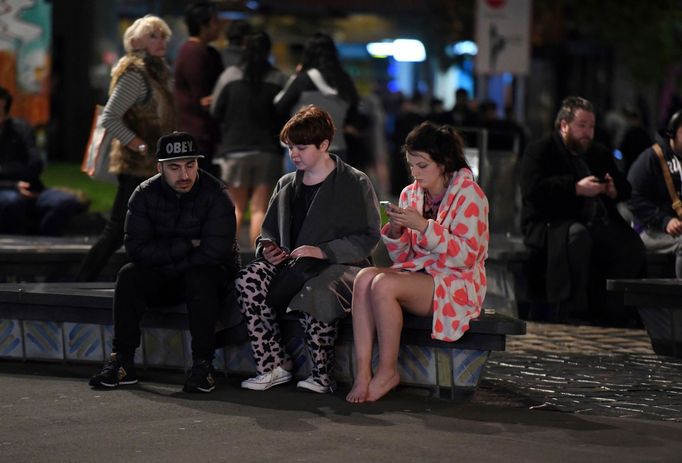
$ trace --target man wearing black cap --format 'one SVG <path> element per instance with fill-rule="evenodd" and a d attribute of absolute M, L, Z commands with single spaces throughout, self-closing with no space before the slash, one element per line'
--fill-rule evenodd
<path fill-rule="evenodd" d="M 193 363 L 183 389 L 186 392 L 211 392 L 215 387 L 212 362 L 214 353 L 214 330 L 227 282 L 231 281 L 239 267 L 239 260 L 235 238 L 236 230 L 235 212 L 225 184 L 198 168 L 197 159 L 203 157 L 198 151 L 195 139 L 187 133 L 176 132 L 159 138 L 156 154 L 158 158 L 157 169 L 159 174 L 141 183 L 130 198 L 125 225 L 125 248 L 132 262 L 123 267 L 118 274 L 114 298 L 114 327 L 113 352 L 101 371 L 90 379 L 90 386 L 112 387 L 138 383 L 134 362 L 135 349 L 140 345 L 140 319 L 149 305 L 172 305 L 184 301 L 187 306 Z"/>
<path fill-rule="evenodd" d="M 668 171 L 676 199 L 679 200 L 682 182 L 682 170 L 681 166 L 682 152 L 682 111 L 678 111 L 671 117 L 665 130 L 660 130 L 656 137 L 656 143 L 641 153 L 631 167 L 628 174 L 628 179 L 632 186 L 632 194 L 629 206 L 638 224 L 642 229 L 640 236 L 648 250 L 659 253 L 676 253 L 675 270 L 676 278 L 682 278 L 682 204 L 678 204 L 677 211 L 673 206 L 673 200 L 667 187 L 662 164 L 655 150 L 659 150 Z"/>

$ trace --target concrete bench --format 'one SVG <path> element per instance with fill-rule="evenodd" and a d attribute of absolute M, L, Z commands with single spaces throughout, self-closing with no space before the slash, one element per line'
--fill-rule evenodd
<path fill-rule="evenodd" d="M 607 290 L 622 293 L 626 304 L 637 307 L 638 312 L 645 326 L 655 353 L 682 358 L 682 280 L 673 278 L 649 278 L 645 279 L 619 279 L 607 280 Z"/>
<path fill-rule="evenodd" d="M 38 281 L 66 281 L 73 280 L 85 256 L 98 237 L 83 236 L 54 237 L 19 235 L 0 235 L 0 281 L 5 282 Z M 103 280 L 114 281 L 117 270 L 129 260 L 121 247 L 110 259 L 100 275 Z"/>
<path fill-rule="evenodd" d="M 110 351 L 113 331 L 111 313 L 114 283 L 33 283 L 29 284 L 0 284 L 0 357 L 21 359 L 100 363 Z M 479 318 L 472 321 L 468 332 L 458 342 L 448 343 L 431 339 L 431 322 L 429 318 L 406 316 L 403 330 L 399 366 L 403 384 L 433 388 L 439 396 L 446 388 L 453 397 L 458 391 L 472 391 L 478 384 L 490 351 L 506 349 L 506 335 L 525 334 L 525 322 L 486 310 Z M 143 341 L 136 360 L 140 365 L 168 368 L 186 368 L 190 362 L 189 337 L 184 306 L 149 309 L 143 320 Z M 228 373 L 251 375 L 256 371 L 243 325 L 232 326 L 222 338 L 232 342 L 216 350 L 216 364 Z M 336 378 L 342 382 L 351 382 L 353 378 L 352 333 L 351 319 L 342 320 L 336 351 L 337 363 Z M 283 331 L 300 377 L 306 377 L 310 369 L 297 318 L 289 316 L 283 323 Z"/>
<path fill-rule="evenodd" d="M 0 283 L 35 282 L 64 282 L 73 281 L 84 258 L 98 237 L 80 236 L 55 237 L 20 235 L 0 235 Z M 122 246 L 111 257 L 100 273 L 99 280 L 113 282 L 119 269 L 129 260 Z M 253 250 L 244 250 L 240 252 L 242 262 L 248 262 L 253 259 Z"/>

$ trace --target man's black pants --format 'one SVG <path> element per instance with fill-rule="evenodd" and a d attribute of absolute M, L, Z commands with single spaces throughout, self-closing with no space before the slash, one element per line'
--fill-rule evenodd
<path fill-rule="evenodd" d="M 147 307 L 171 305 L 185 302 L 187 307 L 191 340 L 192 356 L 194 360 L 212 360 L 214 353 L 215 326 L 227 284 L 227 271 L 220 265 L 206 265 L 190 267 L 182 276 L 171 278 L 161 275 L 156 269 L 129 262 L 118 273 L 114 297 L 114 328 L 113 351 L 124 357 L 131 358 L 139 345 L 141 336 L 140 321 Z"/>
<path fill-rule="evenodd" d="M 588 310 L 591 315 L 609 326 L 628 326 L 636 317 L 634 308 L 623 306 L 622 295 L 609 293 L 606 289 L 606 279 L 641 278 L 646 274 L 646 252 L 643 244 L 636 232 L 624 224 L 610 222 L 589 227 L 577 222 L 570 225 L 568 240 L 568 256 L 571 275 L 571 298 L 559 304 L 561 315 L 585 316 Z"/>

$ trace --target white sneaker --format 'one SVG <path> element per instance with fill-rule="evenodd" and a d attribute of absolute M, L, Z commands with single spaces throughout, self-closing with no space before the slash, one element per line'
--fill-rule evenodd
<path fill-rule="evenodd" d="M 314 392 L 322 394 L 324 393 L 333 392 L 333 387 L 328 386 L 324 386 L 318 383 L 313 377 L 314 376 L 310 376 L 304 380 L 299 381 L 297 384 L 297 388 L 303 389 Z"/>
<path fill-rule="evenodd" d="M 291 381 L 293 377 L 291 373 L 280 366 L 277 366 L 273 371 L 256 376 L 257 377 L 250 378 L 241 382 L 241 387 L 247 389 L 263 391 L 277 385 Z"/>

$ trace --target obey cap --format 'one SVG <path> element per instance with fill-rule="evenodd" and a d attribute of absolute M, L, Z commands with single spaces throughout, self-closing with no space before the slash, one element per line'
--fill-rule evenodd
<path fill-rule="evenodd" d="M 198 147 L 195 139 L 189 133 L 176 131 L 170 134 L 162 136 L 158 141 L 156 154 L 159 162 L 188 158 L 204 158 L 204 156 L 197 151 Z"/>

